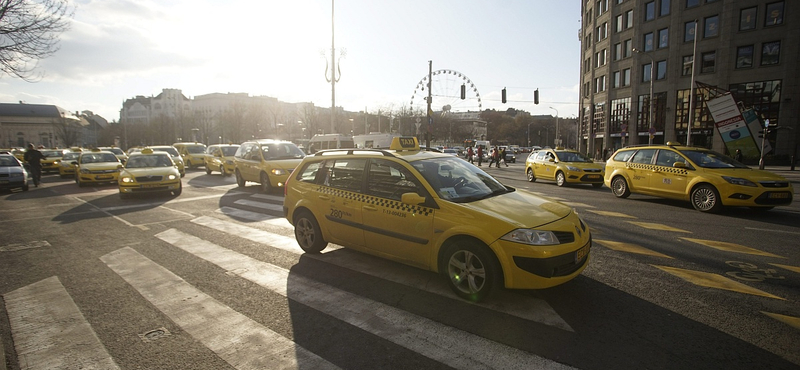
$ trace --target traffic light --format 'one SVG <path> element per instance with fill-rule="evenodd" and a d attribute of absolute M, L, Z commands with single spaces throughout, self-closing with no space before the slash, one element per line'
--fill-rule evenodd
<path fill-rule="evenodd" d="M 460 96 L 463 101 L 466 97 L 466 88 L 465 84 L 462 84 L 461 87 L 460 92 Z"/>
<path fill-rule="evenodd" d="M 502 96 L 501 100 L 504 105 L 507 101 L 506 88 L 503 88 L 502 91 Z"/>
<path fill-rule="evenodd" d="M 539 104 L 539 92 L 537 88 L 534 92 L 534 104 Z"/>

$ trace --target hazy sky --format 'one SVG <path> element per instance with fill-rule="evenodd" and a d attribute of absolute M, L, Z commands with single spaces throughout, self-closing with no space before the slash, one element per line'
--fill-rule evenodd
<path fill-rule="evenodd" d="M 62 36 L 59 52 L 39 63 L 43 78 L 33 84 L 3 75 L 0 79 L 0 102 L 58 105 L 70 111 L 89 110 L 110 120 L 119 120 L 119 111 L 125 99 L 159 94 L 163 88 L 178 88 L 188 97 L 212 93 L 244 93 L 274 97 L 287 102 L 311 102 L 322 107 L 331 106 L 331 85 L 325 79 L 326 56 L 330 59 L 331 37 L 331 0 L 151 0 L 77 0 L 72 28 Z M 338 61 L 342 77 L 336 85 L 336 105 L 350 111 L 393 109 L 410 104 L 418 82 L 428 74 L 428 61 L 432 61 L 434 70 L 455 70 L 470 78 L 482 99 L 482 108 L 504 110 L 511 107 L 541 114 L 576 116 L 578 110 L 580 1 L 573 0 L 335 0 L 335 44 L 337 52 L 344 50 L 346 54 Z M 500 90 L 506 86 L 509 103 L 501 104 Z M 540 90 L 540 105 L 533 105 L 533 89 Z M 458 94 L 458 85 L 443 89 Z"/>

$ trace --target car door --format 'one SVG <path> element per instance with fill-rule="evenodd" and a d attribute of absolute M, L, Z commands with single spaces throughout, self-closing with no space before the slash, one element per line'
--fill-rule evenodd
<path fill-rule="evenodd" d="M 544 168 L 545 170 L 544 164 L 546 155 L 546 151 L 540 151 L 535 154 L 533 168 L 534 173 L 535 177 L 539 178 L 544 176 Z"/>
<path fill-rule="evenodd" d="M 685 167 L 677 168 L 672 165 L 677 162 L 687 162 L 680 154 L 675 151 L 668 149 L 660 149 L 657 154 L 655 166 L 652 172 L 650 182 L 650 186 L 653 190 L 663 194 L 664 196 L 676 198 L 682 198 L 686 192 L 688 171 Z"/>
<path fill-rule="evenodd" d="M 430 200 L 430 197 L 420 182 L 411 171 L 399 163 L 383 159 L 373 159 L 368 163 L 366 196 L 362 205 L 362 213 L 364 225 L 365 247 L 385 256 L 428 269 L 430 246 L 433 234 L 434 209 L 423 205 L 412 205 L 400 202 L 403 193 L 415 193 Z"/>
<path fill-rule="evenodd" d="M 652 174 L 655 167 L 653 160 L 657 149 L 639 149 L 628 162 L 626 171 L 629 176 L 632 191 L 640 191 L 649 192 L 651 189 L 650 183 Z"/>
<path fill-rule="evenodd" d="M 555 173 L 557 168 L 557 164 L 555 154 L 551 151 L 544 151 L 543 154 L 544 154 L 543 158 L 541 162 L 540 171 L 536 176 L 543 179 L 553 180 L 555 177 Z"/>
<path fill-rule="evenodd" d="M 362 220 L 362 208 L 364 197 L 363 189 L 364 175 L 367 159 L 363 158 L 340 158 L 326 161 L 321 169 L 323 173 L 320 177 L 320 181 L 323 186 L 318 189 L 317 199 L 321 202 L 319 212 L 328 226 L 328 232 L 331 237 L 336 238 L 332 242 L 345 244 L 349 247 L 360 248 L 364 246 L 364 236 Z"/>

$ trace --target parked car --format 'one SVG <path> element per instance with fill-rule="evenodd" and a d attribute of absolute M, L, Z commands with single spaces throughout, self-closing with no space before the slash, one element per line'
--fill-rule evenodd
<path fill-rule="evenodd" d="M 19 188 L 23 191 L 29 191 L 28 178 L 28 174 L 22 163 L 15 156 L 8 152 L 0 153 L 0 189 L 7 190 L 15 189 Z"/>

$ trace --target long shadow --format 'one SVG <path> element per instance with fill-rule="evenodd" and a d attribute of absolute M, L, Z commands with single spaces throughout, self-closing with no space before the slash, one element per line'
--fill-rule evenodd
<path fill-rule="evenodd" d="M 129 213 L 139 212 L 145 210 L 154 209 L 166 203 L 175 197 L 168 193 L 134 194 L 131 198 L 124 200 L 120 200 L 118 193 L 96 198 L 63 212 L 51 220 L 65 224 L 94 219 L 98 219 L 121 215 Z M 108 212 L 102 210 L 111 208 Z"/>

